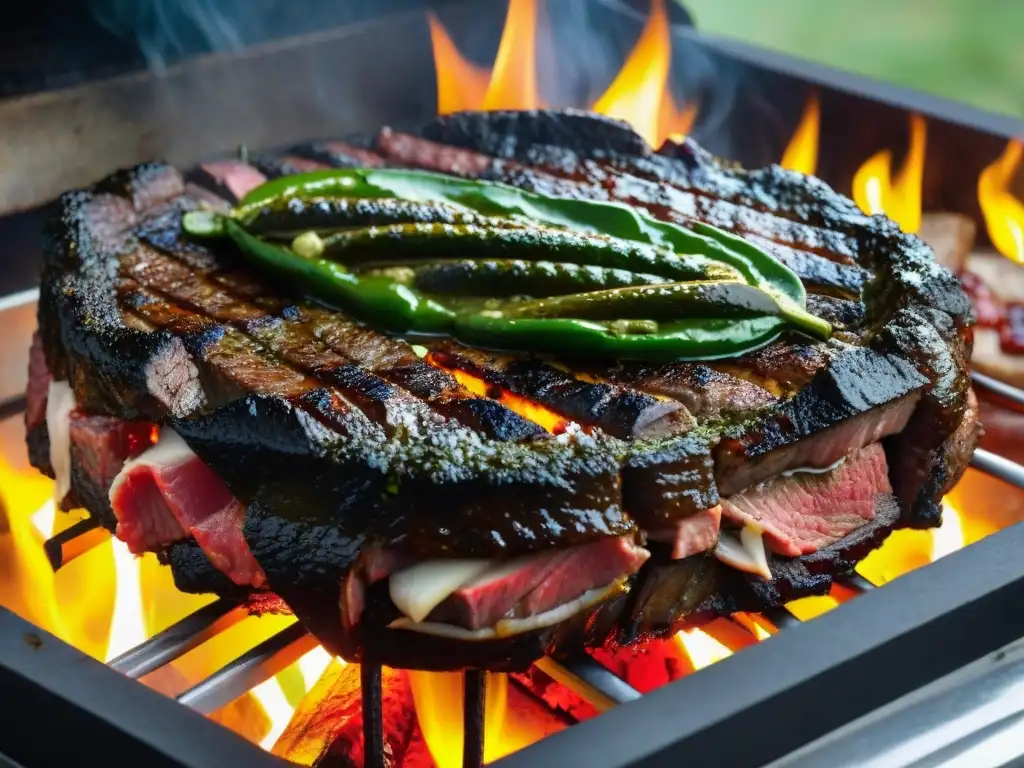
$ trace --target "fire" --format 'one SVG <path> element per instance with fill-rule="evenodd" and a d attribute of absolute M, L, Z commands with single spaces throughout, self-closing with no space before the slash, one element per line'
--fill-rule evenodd
<path fill-rule="evenodd" d="M 437 17 L 431 11 L 428 15 L 436 74 L 438 114 L 444 114 L 478 108 L 483 102 L 487 92 L 490 72 L 467 61 L 461 56 L 454 43 Z"/>
<path fill-rule="evenodd" d="M 141 582 L 141 561 L 129 552 L 126 545 L 118 540 L 112 540 L 113 557 L 116 576 L 114 604 L 106 657 L 107 662 L 144 642 L 148 637 L 145 628 Z"/>
<path fill-rule="evenodd" d="M 684 104 L 680 109 L 668 88 L 664 92 L 660 106 L 659 125 L 659 135 L 675 143 L 682 143 L 690 132 L 697 117 L 698 111 L 695 103 Z"/>
<path fill-rule="evenodd" d="M 549 432 L 560 433 L 566 428 L 568 421 L 557 413 L 534 401 L 504 389 L 491 386 L 483 379 L 460 369 L 451 368 L 442 364 L 434 354 L 428 354 L 426 360 L 432 365 L 451 374 L 461 385 L 474 394 L 481 397 L 492 396 L 496 391 L 498 401 L 522 417 L 539 425 Z"/>
<path fill-rule="evenodd" d="M 318 646 L 304 655 L 288 670 L 263 682 L 252 690 L 252 694 L 258 700 L 269 719 L 270 723 L 266 733 L 260 741 L 260 745 L 267 750 L 272 750 L 288 724 L 296 708 L 287 695 L 282 679 L 287 676 L 290 669 L 297 669 L 300 675 L 301 683 L 300 698 L 313 688 L 327 669 L 333 658 L 322 647 Z M 338 659 L 338 664 L 345 666 L 345 661 Z"/>
<path fill-rule="evenodd" d="M 726 646 L 700 629 L 687 629 L 677 633 L 674 638 L 683 652 L 688 658 L 694 670 L 698 671 L 731 655 L 732 651 Z"/>
<path fill-rule="evenodd" d="M 948 497 L 943 501 L 943 521 L 941 527 L 928 530 L 898 530 L 892 533 L 880 548 L 868 555 L 858 566 L 857 571 L 874 584 L 882 585 L 911 571 L 928 564 L 963 547 L 967 543 L 963 535 L 960 511 Z"/>
<path fill-rule="evenodd" d="M 457 768 L 462 765 L 463 732 L 463 677 L 461 673 L 444 673 L 409 671 L 408 674 L 420 728 L 437 768 Z M 501 674 L 487 674 L 485 709 L 485 760 L 491 762 L 509 753 L 503 749 L 503 726 L 507 707 L 508 677 Z"/>
<path fill-rule="evenodd" d="M 1019 139 L 1009 142 L 1000 157 L 981 172 L 978 181 L 978 197 L 989 237 L 996 249 L 1005 256 L 1020 263 L 1024 263 L 1024 203 L 1010 192 L 1011 185 L 1024 157 L 1024 144 Z"/>
<path fill-rule="evenodd" d="M 540 103 L 537 85 L 535 61 L 535 44 L 537 21 L 537 9 L 536 0 L 510 0 L 506 20 L 489 84 L 482 105 L 484 110 L 509 109 L 525 109 L 536 108 Z"/>
<path fill-rule="evenodd" d="M 671 60 L 670 26 L 663 0 L 656 0 L 652 4 L 652 10 L 638 40 L 615 79 L 593 106 L 595 112 L 630 122 L 636 131 L 654 147 L 660 142 L 659 121 L 663 94 L 667 86 Z"/>
<path fill-rule="evenodd" d="M 817 92 L 812 92 L 808 97 L 799 123 L 784 152 L 780 165 L 785 168 L 809 175 L 814 175 L 816 171 L 818 158 L 820 130 L 820 100 Z"/>
<path fill-rule="evenodd" d="M 438 112 L 443 114 L 466 109 L 533 109 L 543 106 L 536 71 L 536 36 L 538 13 L 536 0 L 511 0 L 492 71 L 479 67 L 464 58 L 436 16 L 428 15 L 436 74 Z M 637 41 L 614 80 L 591 107 L 593 111 L 626 121 L 651 145 L 657 147 L 667 139 L 680 142 L 689 132 L 698 112 L 695 104 L 677 105 L 668 88 L 671 59 L 670 21 L 663 0 L 654 0 L 651 12 Z"/>
<path fill-rule="evenodd" d="M 908 151 L 903 164 L 894 179 L 892 175 L 892 151 L 883 150 L 870 157 L 856 172 L 853 182 L 853 197 L 860 208 L 868 214 L 885 214 L 897 222 L 905 232 L 916 233 L 920 228 L 922 212 L 922 189 L 926 144 L 927 124 L 922 116 L 915 114 L 910 117 L 910 138 Z"/>

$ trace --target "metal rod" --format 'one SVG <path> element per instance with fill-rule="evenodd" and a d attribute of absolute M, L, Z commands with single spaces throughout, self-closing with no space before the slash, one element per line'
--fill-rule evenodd
<path fill-rule="evenodd" d="M 972 467 L 1015 486 L 1024 490 L 1024 467 L 1010 460 L 983 449 L 976 449 L 973 454 L 970 463 Z"/>
<path fill-rule="evenodd" d="M 858 573 L 854 571 L 849 574 L 842 577 L 838 580 L 841 585 L 853 591 L 861 593 L 869 591 L 877 588 L 874 584 Z"/>
<path fill-rule="evenodd" d="M 484 755 L 486 673 L 480 670 L 466 670 L 464 674 L 463 762 L 463 768 L 482 768 Z"/>
<path fill-rule="evenodd" d="M 253 688 L 288 667 L 306 653 L 316 647 L 318 643 L 300 624 L 296 623 L 265 641 L 179 696 L 178 701 L 204 714 L 210 714 L 233 701 Z"/>
<path fill-rule="evenodd" d="M 382 669 L 380 664 L 363 663 L 361 667 L 361 698 L 363 725 L 364 751 L 364 768 L 386 768 L 383 726 L 382 680 Z"/>
<path fill-rule="evenodd" d="M 608 711 L 617 705 L 626 703 L 640 698 L 641 693 L 589 656 L 582 654 L 560 662 L 547 657 L 535 661 L 535 666 L 556 681 L 569 688 L 600 712 Z"/>
<path fill-rule="evenodd" d="M 972 372 L 971 376 L 973 383 L 994 395 L 1001 405 L 1020 412 L 1024 412 L 1024 391 L 992 377 L 976 372 Z"/>
<path fill-rule="evenodd" d="M 53 570 L 55 571 L 109 538 L 110 532 L 101 527 L 99 521 L 94 518 L 86 518 L 53 536 L 44 543 L 44 551 Z"/>
<path fill-rule="evenodd" d="M 779 631 L 796 626 L 802 623 L 797 617 L 784 608 L 780 607 L 775 607 L 762 612 L 761 615 L 774 625 Z"/>
<path fill-rule="evenodd" d="M 117 657 L 107 665 L 131 678 L 137 679 L 171 662 L 237 623 L 248 615 L 248 609 L 244 606 L 222 598 L 187 616 L 143 643 Z"/>
<path fill-rule="evenodd" d="M 16 416 L 22 413 L 26 410 L 27 402 L 26 397 L 22 395 L 0 402 L 0 421 Z"/>

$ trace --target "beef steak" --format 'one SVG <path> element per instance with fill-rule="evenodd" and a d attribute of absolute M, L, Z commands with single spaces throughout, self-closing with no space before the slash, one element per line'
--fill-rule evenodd
<path fill-rule="evenodd" d="M 122 502 L 107 510 L 95 488 L 84 502 L 105 523 L 164 520 L 158 541 L 137 540 L 139 547 L 159 546 L 182 588 L 242 596 L 265 587 L 278 595 L 330 649 L 351 658 L 419 668 L 521 668 L 541 654 L 668 633 L 684 622 L 732 610 L 755 610 L 825 589 L 897 525 L 935 525 L 941 496 L 962 472 L 978 434 L 967 374 L 973 313 L 957 279 L 936 263 L 926 245 L 882 217 L 869 217 L 819 181 L 775 168 L 747 171 L 724 166 L 690 142 L 653 151 L 624 123 L 580 112 L 462 113 L 439 118 L 412 134 L 392 131 L 293 149 L 280 158 L 212 163 L 185 175 L 162 163 L 126 170 L 58 200 L 49 229 L 39 308 L 40 347 L 31 358 L 29 439 L 34 465 L 51 473 L 45 408 L 47 379 L 71 384 L 77 413 L 171 431 L 184 449 L 173 456 L 116 456 L 138 486 L 119 485 L 105 465 L 93 472 Z M 702 220 L 744 235 L 795 270 L 811 293 L 807 305 L 833 322 L 837 333 L 825 344 L 792 333 L 755 352 L 728 360 L 660 365 L 565 362 L 475 350 L 452 342 L 429 343 L 426 357 L 407 341 L 379 333 L 346 314 L 288 294 L 246 269 L 231 246 L 193 242 L 180 232 L 181 213 L 203 205 L 225 208 L 263 178 L 310 167 L 308 160 L 327 166 L 396 165 L 491 179 L 551 194 L 628 203 L 672 222 Z M 423 561 L 491 563 L 453 588 L 430 617 L 478 636 L 430 634 L 392 626 L 399 614 L 388 594 L 389 574 Z M 773 554 L 768 581 L 723 566 L 711 553 L 723 511 L 725 521 L 763 523 Z M 845 456 L 847 462 L 820 481 L 776 480 L 788 470 L 826 467 Z M 555 617 L 510 636 L 484 636 L 495 621 Z M 549 427 L 518 402 L 554 414 L 557 430 Z M 200 487 L 206 506 L 181 502 Z M 142 489 L 131 505 L 119 492 Z"/>

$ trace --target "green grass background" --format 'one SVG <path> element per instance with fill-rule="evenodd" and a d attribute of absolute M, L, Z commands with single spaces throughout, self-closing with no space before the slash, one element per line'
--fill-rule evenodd
<path fill-rule="evenodd" d="M 860 74 L 965 102 L 977 107 L 1024 118 L 1024 0 L 682 0 L 694 16 L 698 28 L 706 32 L 728 36 Z"/>

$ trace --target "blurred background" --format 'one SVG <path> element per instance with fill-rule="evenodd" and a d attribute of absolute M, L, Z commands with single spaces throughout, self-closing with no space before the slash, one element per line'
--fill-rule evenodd
<path fill-rule="evenodd" d="M 859 0 L 855 1 L 792 0 L 684 0 L 702 32 L 731 37 L 902 86 L 919 89 L 986 109 L 1024 119 L 1024 0 Z"/>

